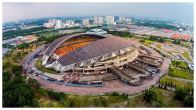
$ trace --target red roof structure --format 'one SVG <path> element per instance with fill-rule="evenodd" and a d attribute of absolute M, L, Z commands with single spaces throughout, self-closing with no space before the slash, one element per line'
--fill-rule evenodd
<path fill-rule="evenodd" d="M 173 39 L 179 39 L 180 38 L 180 34 L 176 33 L 177 34 L 174 34 L 170 37 Z"/>

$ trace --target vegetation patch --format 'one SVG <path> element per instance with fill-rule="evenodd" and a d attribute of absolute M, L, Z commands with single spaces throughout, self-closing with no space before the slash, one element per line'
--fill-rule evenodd
<path fill-rule="evenodd" d="M 173 60 L 171 64 L 170 65 L 168 75 L 174 77 L 186 79 L 191 80 L 193 80 L 193 72 L 189 67 L 187 63 L 180 61 Z"/>
<path fill-rule="evenodd" d="M 189 52 L 185 51 L 184 52 L 183 54 L 182 52 L 182 56 L 186 58 L 188 61 L 192 62 L 192 60 L 189 55 Z"/>
<path fill-rule="evenodd" d="M 157 44 L 156 47 L 161 49 L 162 48 L 161 44 Z"/>
<path fill-rule="evenodd" d="M 149 45 L 150 45 L 155 41 L 148 40 L 144 40 L 144 44 L 145 43 Z"/>
<path fill-rule="evenodd" d="M 36 60 L 35 65 L 34 66 L 39 70 L 43 72 L 54 74 L 58 73 L 55 71 L 55 70 L 47 68 L 46 67 L 42 65 L 42 61 L 40 60 Z"/>
<path fill-rule="evenodd" d="M 193 75 L 187 71 L 185 71 L 178 69 L 175 67 L 170 67 L 169 70 L 169 74 L 168 72 L 169 76 L 180 78 L 191 80 L 193 80 Z"/>
<path fill-rule="evenodd" d="M 128 107 L 183 107 L 183 102 L 180 101 L 174 98 L 175 94 L 174 92 L 168 91 L 160 88 L 154 87 L 156 88 L 151 88 L 150 90 L 144 91 L 146 92 L 142 94 L 129 99 L 128 103 Z"/>
<path fill-rule="evenodd" d="M 181 80 L 178 80 L 168 76 L 165 76 L 161 78 L 160 81 L 161 84 L 168 85 L 172 86 L 176 88 L 186 88 L 192 90 L 193 88 L 193 84 L 194 83 Z"/>

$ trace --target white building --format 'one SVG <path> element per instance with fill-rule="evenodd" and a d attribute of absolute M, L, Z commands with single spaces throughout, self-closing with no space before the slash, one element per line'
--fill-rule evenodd
<path fill-rule="evenodd" d="M 58 20 L 54 19 L 49 19 L 49 21 L 48 22 L 43 24 L 43 26 L 47 28 L 51 28 L 55 27 L 56 21 Z"/>
<path fill-rule="evenodd" d="M 49 19 L 48 23 L 51 23 L 56 24 L 57 19 Z"/>
<path fill-rule="evenodd" d="M 126 19 L 125 17 L 119 17 L 119 22 L 121 23 L 125 23 Z"/>
<path fill-rule="evenodd" d="M 126 20 L 126 24 L 132 24 L 132 22 L 131 18 L 126 18 L 125 22 Z"/>
<path fill-rule="evenodd" d="M 64 26 L 62 20 L 57 20 L 55 25 L 55 29 L 59 29 L 64 28 Z"/>
<path fill-rule="evenodd" d="M 52 28 L 56 25 L 53 23 L 44 23 L 43 26 L 47 28 Z"/>
<path fill-rule="evenodd" d="M 66 24 L 73 25 L 75 24 L 74 21 L 70 20 L 68 20 L 67 19 Z"/>
<path fill-rule="evenodd" d="M 107 16 L 105 17 L 106 23 L 107 24 L 116 24 L 114 21 L 114 16 Z"/>
<path fill-rule="evenodd" d="M 75 25 L 74 21 L 70 20 L 67 20 L 65 24 L 64 23 L 64 27 L 74 27 Z"/>
<path fill-rule="evenodd" d="M 95 16 L 94 18 L 94 22 L 92 22 L 96 25 L 103 25 L 104 23 L 104 17 L 100 16 Z"/>
<path fill-rule="evenodd" d="M 90 23 L 88 18 L 84 18 L 82 21 L 82 25 L 86 27 L 87 27 L 91 24 Z"/>

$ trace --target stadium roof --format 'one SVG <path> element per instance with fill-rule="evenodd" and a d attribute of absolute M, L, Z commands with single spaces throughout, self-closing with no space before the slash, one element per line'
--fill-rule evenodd
<path fill-rule="evenodd" d="M 79 48 L 74 51 L 67 54 L 61 57 L 57 60 L 63 66 L 72 64 L 87 60 L 89 59 L 103 55 L 107 53 L 111 53 L 111 52 L 119 50 L 125 48 L 129 46 L 132 46 L 133 43 L 132 42 L 122 38 L 118 37 L 110 37 L 102 39 L 93 42 L 84 46 L 84 47 Z"/>
<path fill-rule="evenodd" d="M 101 32 L 106 32 L 102 29 L 92 29 L 86 32 L 96 32 L 94 33 Z"/>
<path fill-rule="evenodd" d="M 104 36 L 95 34 L 81 33 L 79 34 L 77 34 L 64 36 L 60 38 L 59 38 L 52 42 L 46 50 L 45 53 L 45 55 L 49 56 L 63 43 L 67 40 L 71 39 L 72 38 L 84 35 L 91 36 L 96 36 L 102 38 L 106 37 Z"/>
<path fill-rule="evenodd" d="M 107 34 L 107 31 L 105 31 L 102 29 L 92 29 L 88 31 L 85 33 L 90 33 L 88 34 L 92 33 L 100 35 L 103 35 Z"/>

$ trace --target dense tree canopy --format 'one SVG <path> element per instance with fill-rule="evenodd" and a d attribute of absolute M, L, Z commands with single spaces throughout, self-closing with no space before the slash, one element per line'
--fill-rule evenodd
<path fill-rule="evenodd" d="M 26 83 L 25 82 L 25 81 L 23 77 L 15 77 L 12 81 L 8 82 L 8 83 L 5 87 L 4 85 L 3 92 L 3 106 L 6 107 L 17 107 L 30 106 L 34 106 L 36 105 L 32 105 L 34 100 L 33 99 L 35 96 L 34 92 L 30 85 Z"/>
<path fill-rule="evenodd" d="M 152 102 L 150 101 L 156 100 L 156 95 L 154 91 L 152 90 L 146 90 L 144 94 L 144 99 L 148 102 Z"/>
<path fill-rule="evenodd" d="M 34 87 L 38 88 L 40 87 L 37 81 L 32 79 L 28 79 L 22 76 L 21 77 L 22 68 L 21 66 L 13 65 L 14 64 L 9 64 L 9 67 L 11 68 L 7 68 L 3 70 L 3 107 L 20 107 L 29 106 L 33 107 L 38 106 L 36 102 L 37 100 L 35 98 L 35 90 L 37 90 L 32 88 Z M 8 66 L 7 63 L 6 65 Z"/>
<path fill-rule="evenodd" d="M 108 34 L 112 34 L 117 36 L 126 37 L 133 37 L 133 34 L 132 34 L 128 32 L 120 31 L 121 32 L 117 31 L 108 31 Z"/>

